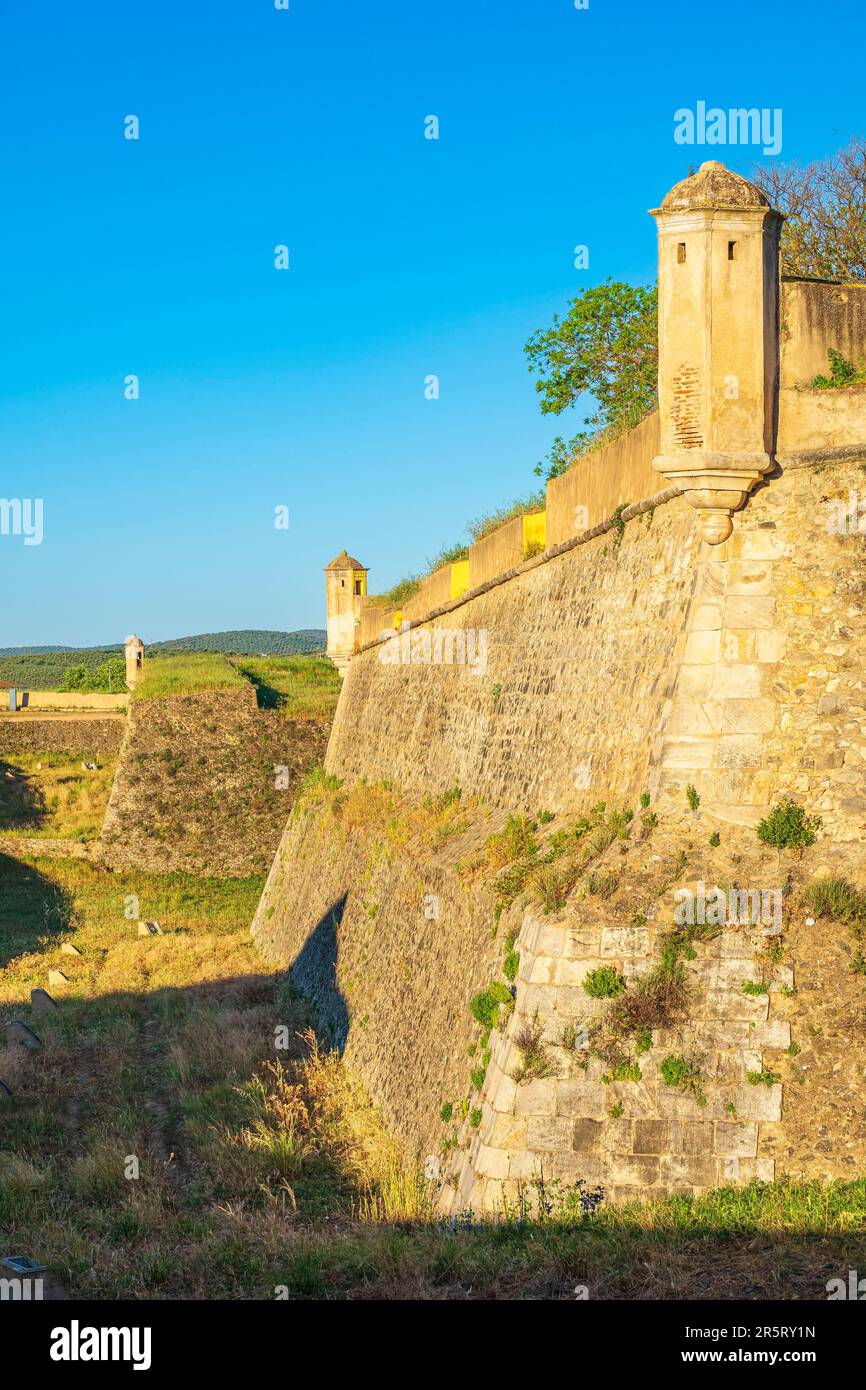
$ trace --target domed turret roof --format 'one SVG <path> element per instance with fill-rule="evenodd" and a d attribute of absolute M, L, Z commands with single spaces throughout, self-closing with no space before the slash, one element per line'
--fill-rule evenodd
<path fill-rule="evenodd" d="M 683 211 L 693 209 L 707 209 L 770 208 L 769 200 L 753 183 L 730 170 L 720 161 L 707 161 L 701 165 L 698 171 L 675 185 L 664 198 L 660 207 L 661 211 Z"/>
<path fill-rule="evenodd" d="M 348 555 L 345 549 L 326 566 L 326 570 L 359 569 L 367 569 L 358 560 Z"/>

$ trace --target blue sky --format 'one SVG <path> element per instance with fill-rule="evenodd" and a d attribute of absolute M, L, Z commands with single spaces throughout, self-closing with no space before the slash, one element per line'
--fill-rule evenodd
<path fill-rule="evenodd" d="M 705 100 L 711 105 L 781 108 L 784 162 L 826 155 L 863 130 L 863 1 L 737 0 L 706 8 L 681 1 L 595 0 L 582 12 L 567 0 L 291 0 L 288 13 L 266 0 L 150 0 L 137 3 L 0 0 L 0 157 L 4 209 L 0 225 L 0 497 L 44 498 L 44 543 L 0 535 L 0 645 L 118 641 L 134 628 L 146 641 L 221 628 L 323 626 L 323 567 L 344 545 L 370 567 L 371 588 L 383 588 L 462 535 L 465 521 L 538 485 L 531 471 L 556 434 L 576 432 L 581 416 L 542 417 L 521 345 L 579 290 L 608 276 L 644 283 L 655 276 L 655 226 L 645 213 L 692 164 L 714 156 L 747 174 L 761 151 L 740 147 L 693 150 L 674 144 L 674 110 Z M 274 270 L 275 245 L 289 245 L 290 270 Z M 124 378 L 140 376 L 140 400 L 124 400 Z M 141 120 L 139 141 L 122 138 L 127 114 Z M 424 117 L 440 118 L 440 140 L 424 140 Z M 590 247 L 589 270 L 572 266 L 577 243 Z M 425 400 L 424 378 L 439 375 L 440 400 Z M 273 527 L 276 506 L 290 508 L 289 531 Z"/>

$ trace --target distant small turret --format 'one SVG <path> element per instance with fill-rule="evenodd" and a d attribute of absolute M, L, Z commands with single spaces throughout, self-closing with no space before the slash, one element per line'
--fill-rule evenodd
<path fill-rule="evenodd" d="M 367 569 L 344 550 L 325 569 L 326 591 L 327 654 L 341 674 L 345 675 L 349 660 L 358 647 L 358 628 L 362 603 L 367 591 Z"/>
<path fill-rule="evenodd" d="M 132 635 L 127 638 L 125 644 L 126 680 L 126 684 L 131 690 L 141 678 L 145 650 L 144 645 L 139 637 Z"/>

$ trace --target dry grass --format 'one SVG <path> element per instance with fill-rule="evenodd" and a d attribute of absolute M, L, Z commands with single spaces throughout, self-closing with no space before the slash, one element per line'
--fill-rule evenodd
<path fill-rule="evenodd" d="M 413 802 L 394 790 L 389 783 L 368 784 L 363 782 L 346 786 L 317 767 L 306 778 L 299 789 L 292 813 L 294 817 L 317 814 L 332 831 L 345 835 L 363 832 L 375 840 L 377 836 L 389 852 L 422 853 L 463 832 L 469 823 L 470 814 L 478 808 L 479 803 L 473 799 L 464 800 L 458 787 L 427 797 L 420 803 Z"/>
<path fill-rule="evenodd" d="M 0 762 L 0 831 L 5 835 L 16 832 L 27 837 L 93 839 L 99 836 L 111 790 L 116 762 L 113 757 L 75 755 L 52 752 L 21 754 Z M 84 762 L 95 762 L 96 768 L 89 771 L 82 766 Z"/>
<path fill-rule="evenodd" d="M 776 1183 L 600 1210 L 587 1218 L 566 1207 L 546 1221 L 498 1221 L 453 1230 L 431 1219 L 430 1194 L 414 1163 L 403 1161 L 363 1089 L 335 1054 L 317 1048 L 306 1011 L 281 974 L 260 961 L 247 932 L 262 880 L 205 880 L 186 875 L 111 874 L 74 862 L 44 859 L 18 862 L 0 854 L 0 1016 L 28 1018 L 29 991 L 56 965 L 71 975 L 57 1011 L 37 1024 L 45 1047 L 34 1057 L 0 1049 L 0 1072 L 16 1095 L 3 1109 L 0 1145 L 0 1221 L 7 1243 L 46 1261 L 72 1297 L 86 1298 L 269 1299 L 283 1286 L 292 1298 L 572 1298 L 575 1283 L 587 1283 L 593 1298 L 823 1298 L 826 1281 L 866 1264 L 866 1184 Z M 384 833 L 430 835 L 460 819 L 462 799 L 436 800 L 413 816 L 386 787 L 347 793 L 320 775 L 311 800 L 337 823 L 371 809 Z M 139 940 L 123 909 L 132 893 L 139 897 L 140 915 L 162 922 L 164 936 Z M 60 955 L 63 939 L 74 940 L 81 957 Z M 129 1155 L 140 1161 L 137 1179 L 124 1172 Z M 276 1028 L 284 1029 L 289 1047 L 276 1049 Z"/>

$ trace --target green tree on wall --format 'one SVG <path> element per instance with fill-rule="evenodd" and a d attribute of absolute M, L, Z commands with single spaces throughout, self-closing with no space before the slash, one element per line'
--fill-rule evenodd
<path fill-rule="evenodd" d="M 576 405 L 583 392 L 593 396 L 597 410 L 585 420 L 585 428 L 570 439 L 557 436 L 547 458 L 536 466 L 535 472 L 550 479 L 567 470 L 578 453 L 635 426 L 657 403 L 657 287 L 636 287 L 611 281 L 581 292 L 570 304 L 564 317 L 555 316 L 549 328 L 537 330 L 524 347 L 544 414 L 559 414 Z M 866 139 L 856 136 L 842 151 L 807 165 L 765 166 L 753 170 L 752 178 L 773 205 L 786 215 L 781 248 L 783 274 L 866 283 Z"/>
<path fill-rule="evenodd" d="M 570 304 L 563 318 L 555 314 L 551 327 L 536 331 L 524 347 L 544 414 L 559 414 L 576 404 L 585 392 L 594 397 L 595 413 L 586 419 L 584 429 L 568 440 L 557 436 L 547 459 L 536 466 L 535 472 L 548 478 L 558 476 L 569 467 L 575 454 L 606 436 L 613 436 L 635 426 L 656 405 L 658 364 L 656 287 L 637 287 L 611 280 L 581 292 Z"/>

